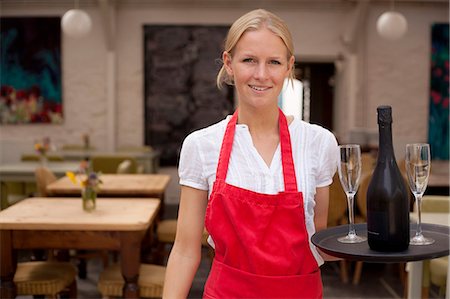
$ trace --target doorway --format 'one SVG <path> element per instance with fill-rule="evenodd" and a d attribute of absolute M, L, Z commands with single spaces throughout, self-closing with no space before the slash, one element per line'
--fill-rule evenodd
<path fill-rule="evenodd" d="M 314 124 L 318 124 L 332 131 L 333 129 L 333 113 L 334 93 L 335 71 L 334 63 L 326 62 L 296 62 L 295 67 L 295 75 L 298 80 L 302 81 L 303 85 L 303 118 L 304 120 Z"/>

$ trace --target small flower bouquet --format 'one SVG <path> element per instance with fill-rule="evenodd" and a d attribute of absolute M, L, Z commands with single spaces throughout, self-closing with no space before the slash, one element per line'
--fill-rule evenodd
<path fill-rule="evenodd" d="M 47 153 L 50 149 L 50 138 L 46 137 L 44 138 L 43 138 L 42 142 L 35 142 L 34 147 L 35 150 L 38 154 L 41 161 L 42 162 L 44 163 L 46 161 L 47 157 Z"/>
<path fill-rule="evenodd" d="M 100 178 L 101 173 L 97 173 L 93 171 L 89 166 L 88 161 L 83 161 L 80 165 L 80 173 L 83 177 L 83 179 L 79 179 L 78 175 L 72 172 L 66 172 L 66 176 L 75 184 L 81 186 L 82 190 L 82 195 L 83 209 L 89 212 L 95 210 L 96 204 L 97 193 L 100 187 L 99 187 L 102 182 Z"/>

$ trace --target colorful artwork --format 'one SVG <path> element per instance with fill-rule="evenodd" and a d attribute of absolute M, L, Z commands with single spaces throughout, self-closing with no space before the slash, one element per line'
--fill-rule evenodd
<path fill-rule="evenodd" d="M 449 160 L 449 24 L 432 24 L 431 71 L 429 115 L 429 131 L 428 138 L 431 148 L 432 159 Z"/>
<path fill-rule="evenodd" d="M 0 124 L 49 123 L 61 123 L 63 118 L 61 71 L 61 33 L 59 17 L 1 17 L 0 22 L 0 52 L 1 56 L 0 73 Z"/>

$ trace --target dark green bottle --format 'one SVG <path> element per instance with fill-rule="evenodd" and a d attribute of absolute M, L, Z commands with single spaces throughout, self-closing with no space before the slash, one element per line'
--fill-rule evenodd
<path fill-rule="evenodd" d="M 389 106 L 379 106 L 377 109 L 378 115 L 379 137 L 379 146 L 377 163 L 370 182 L 367 193 L 367 219 L 368 241 L 369 246 L 372 250 L 390 252 L 407 250 L 410 238 L 409 217 L 409 199 L 407 187 L 396 162 L 393 146 L 392 137 L 392 108 Z"/>

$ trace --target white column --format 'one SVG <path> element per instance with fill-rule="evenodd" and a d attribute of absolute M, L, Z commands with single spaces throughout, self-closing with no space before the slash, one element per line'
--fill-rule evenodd
<path fill-rule="evenodd" d="M 419 261 L 417 262 L 411 262 L 407 263 L 408 279 L 408 294 L 407 298 L 410 299 L 416 299 L 421 298 L 422 286 L 423 261 Z"/>
<path fill-rule="evenodd" d="M 106 57 L 106 88 L 107 110 L 107 149 L 111 151 L 115 151 L 117 142 L 116 140 L 117 132 L 117 124 L 116 117 L 117 119 L 116 88 L 116 56 L 114 51 L 108 51 Z"/>

